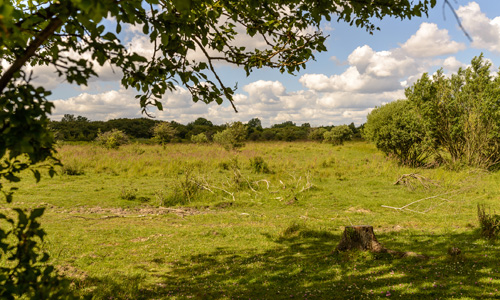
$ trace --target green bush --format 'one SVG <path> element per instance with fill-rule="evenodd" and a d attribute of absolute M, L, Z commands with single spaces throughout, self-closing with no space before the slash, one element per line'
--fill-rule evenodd
<path fill-rule="evenodd" d="M 323 138 L 324 142 L 333 144 L 334 145 L 343 145 L 345 141 L 348 141 L 352 139 L 353 132 L 352 131 L 350 127 L 346 125 L 341 125 L 333 128 L 329 131 L 325 131 L 323 134 Z"/>
<path fill-rule="evenodd" d="M 267 174 L 271 173 L 271 171 L 268 166 L 267 164 L 262 157 L 258 156 L 255 157 L 250 159 L 250 163 L 251 167 L 255 173 L 263 173 Z"/>
<path fill-rule="evenodd" d="M 364 130 L 364 137 L 375 143 L 378 149 L 390 156 L 394 156 L 403 164 L 414 166 L 422 164 L 425 159 L 429 154 L 423 138 L 425 134 L 423 125 L 410 104 L 408 100 L 398 100 L 374 109 L 367 117 L 367 121 Z"/>
<path fill-rule="evenodd" d="M 481 237 L 482 236 L 486 238 L 491 239 L 497 238 L 500 232 L 500 216 L 495 214 L 496 215 L 492 215 L 487 213 L 486 214 L 484 205 L 479 205 L 477 206 L 478 210 L 478 217 L 480 228 Z"/>
<path fill-rule="evenodd" d="M 97 144 L 98 144 L 105 147 L 109 149 L 117 149 L 122 145 L 129 143 L 129 139 L 128 137 L 123 131 L 115 129 L 111 129 L 113 130 L 102 133 L 98 133 L 98 135 L 96 139 Z"/>
<path fill-rule="evenodd" d="M 241 122 L 235 122 L 231 124 L 228 124 L 226 129 L 220 132 L 216 133 L 213 137 L 214 142 L 222 146 L 227 150 L 231 150 L 240 148 L 245 145 L 244 141 L 246 140 L 247 131 L 246 126 Z"/>
<path fill-rule="evenodd" d="M 319 127 L 321 128 L 316 128 L 311 131 L 308 136 L 309 139 L 312 140 L 319 141 L 323 141 L 324 137 L 324 133 L 328 131 L 327 130 L 326 128 Z"/>
<path fill-rule="evenodd" d="M 130 189 L 122 188 L 120 195 L 120 199 L 129 200 L 135 200 L 137 197 L 137 189 Z"/>
<path fill-rule="evenodd" d="M 152 138 L 156 143 L 163 144 L 171 142 L 174 138 L 177 133 L 177 130 L 168 122 L 160 122 L 155 125 L 152 130 L 153 132 L 153 138 Z"/>
<path fill-rule="evenodd" d="M 450 76 L 445 76 L 442 70 L 438 70 L 432 77 L 425 73 L 414 85 L 406 89 L 405 94 L 408 100 L 414 108 L 415 116 L 420 118 L 424 128 L 425 137 L 435 154 L 439 159 L 447 162 L 453 167 L 462 165 L 483 168 L 491 168 L 500 162 L 500 81 L 497 76 L 491 76 L 491 63 L 481 56 L 473 58 L 470 66 L 464 69 L 460 68 L 457 73 Z"/>
<path fill-rule="evenodd" d="M 210 142 L 209 141 L 205 133 L 199 133 L 199 134 L 191 136 L 191 142 L 198 144 L 202 144 Z"/>

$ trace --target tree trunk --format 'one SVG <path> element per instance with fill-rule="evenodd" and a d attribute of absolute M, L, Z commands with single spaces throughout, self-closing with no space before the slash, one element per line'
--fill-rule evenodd
<path fill-rule="evenodd" d="M 355 226 L 346 226 L 341 240 L 335 249 L 338 251 L 346 251 L 350 250 L 355 249 L 363 251 L 382 252 L 387 252 L 387 249 L 380 244 L 377 240 L 373 231 L 373 227 L 368 225 L 357 225 Z"/>

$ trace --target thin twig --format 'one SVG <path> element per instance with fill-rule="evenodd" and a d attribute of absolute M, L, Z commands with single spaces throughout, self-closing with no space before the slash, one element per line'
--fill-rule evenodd
<path fill-rule="evenodd" d="M 473 42 L 473 40 L 463 26 L 458 16 L 453 7 L 449 2 L 448 0 L 444 0 L 443 5 L 443 17 L 446 21 L 445 12 L 445 8 L 444 10 L 445 5 L 448 5 L 450 8 L 459 26 L 465 35 L 469 40 L 471 42 Z"/>

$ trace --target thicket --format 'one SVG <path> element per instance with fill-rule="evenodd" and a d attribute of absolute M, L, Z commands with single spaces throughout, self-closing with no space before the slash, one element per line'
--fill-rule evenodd
<path fill-rule="evenodd" d="M 375 109 L 368 117 L 364 131 L 366 137 L 375 142 L 378 148 L 390 155 L 396 156 L 401 163 L 410 164 L 444 162 L 453 167 L 462 166 L 489 168 L 496 166 L 500 160 L 500 80 L 498 76 L 491 76 L 491 63 L 485 60 L 482 55 L 472 59 L 470 67 L 459 69 L 457 73 L 446 77 L 442 70 L 438 70 L 432 77 L 425 73 L 413 86 L 406 89 L 405 93 L 407 100 L 399 101 Z"/>

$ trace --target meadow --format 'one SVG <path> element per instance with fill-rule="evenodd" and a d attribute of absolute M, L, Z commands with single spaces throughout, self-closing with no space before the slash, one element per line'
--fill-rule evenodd
<path fill-rule="evenodd" d="M 442 166 L 416 169 L 400 166 L 367 142 L 351 142 L 341 146 L 309 142 L 247 143 L 241 150 L 229 152 L 215 145 L 169 144 L 164 146 L 133 144 L 110 150 L 91 144 L 61 144 L 58 149 L 58 156 L 64 165 L 53 179 L 46 176 L 37 184 L 30 173 L 24 174 L 12 204 L 2 204 L 1 210 L 11 207 L 33 208 L 43 206 L 47 208 L 41 222 L 48 234 L 43 246 L 61 274 L 71 279 L 73 288 L 81 295 L 90 295 L 95 299 L 371 299 L 394 297 L 408 299 L 500 299 L 500 247 L 498 241 L 480 238 L 476 206 L 482 204 L 493 213 L 498 208 L 500 173 L 473 169 L 451 170 Z M 378 239 L 385 247 L 398 251 L 411 251 L 426 256 L 401 258 L 382 253 L 334 251 L 346 225 L 371 224 Z M 419 174 L 420 180 L 406 176 L 406 182 L 394 184 L 406 174 Z M 451 257 L 447 251 L 457 246 L 462 254 Z"/>

